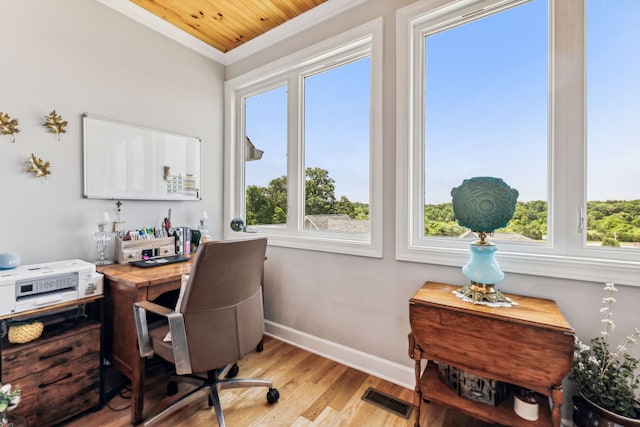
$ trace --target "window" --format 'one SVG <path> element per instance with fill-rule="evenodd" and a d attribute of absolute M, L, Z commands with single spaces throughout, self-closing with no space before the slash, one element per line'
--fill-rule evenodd
<path fill-rule="evenodd" d="M 287 164 L 287 92 L 286 84 L 262 92 L 244 97 L 245 125 L 245 143 L 244 150 L 245 168 L 246 222 L 247 226 L 260 225 L 285 225 L 287 221 L 287 190 L 286 186 Z"/>
<path fill-rule="evenodd" d="M 369 233 L 369 200 L 370 92 L 370 58 L 366 56 L 304 77 L 304 128 L 305 190 L 304 228 L 322 231 Z"/>
<path fill-rule="evenodd" d="M 640 154 L 638 139 L 640 132 L 640 123 L 637 116 L 640 109 L 640 87 L 637 82 L 640 71 L 640 30 L 637 25 L 640 14 L 640 3 L 633 0 L 623 0 L 612 2 L 601 0 L 589 0 L 587 4 L 587 63 L 587 201 L 586 242 L 588 247 L 607 247 L 615 250 L 635 253 L 640 247 L 640 172 L 637 165 Z M 640 258 L 634 254 L 636 260 Z"/>
<path fill-rule="evenodd" d="M 226 175 L 231 185 L 226 188 L 227 218 L 244 217 L 250 229 L 269 236 L 270 244 L 275 245 L 378 257 L 382 256 L 381 158 L 381 19 L 309 48 L 226 83 L 227 146 Z"/>
<path fill-rule="evenodd" d="M 461 18 L 452 26 L 443 30 L 437 28 L 424 34 L 424 75 L 423 126 L 424 162 L 422 167 L 424 178 L 424 236 L 451 236 L 456 239 L 469 233 L 454 220 L 451 204 L 451 189 L 460 185 L 464 179 L 476 176 L 497 176 L 519 191 L 518 210 L 506 230 L 498 230 L 492 239 L 542 244 L 546 239 L 547 205 L 548 85 L 548 14 L 546 1 L 539 0 L 478 18 Z"/>
<path fill-rule="evenodd" d="M 632 188 L 640 174 L 634 170 L 631 140 L 639 130 L 633 117 L 640 100 L 634 77 L 640 71 L 636 43 L 640 34 L 632 23 L 640 17 L 639 5 L 632 0 L 617 2 L 614 8 L 604 0 L 589 0 L 585 3 L 548 0 L 464 0 L 437 7 L 425 0 L 400 9 L 397 14 L 397 218 L 396 259 L 461 266 L 469 259 L 468 242 L 452 215 L 450 190 L 472 176 L 498 176 L 520 192 L 515 215 L 505 230 L 498 230 L 493 238 L 498 244 L 498 259 L 504 271 L 594 281 L 640 284 L 640 222 L 637 218 L 639 191 Z"/>

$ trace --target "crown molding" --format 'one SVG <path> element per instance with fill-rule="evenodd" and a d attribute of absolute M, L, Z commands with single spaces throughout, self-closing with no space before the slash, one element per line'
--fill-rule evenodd
<path fill-rule="evenodd" d="M 367 1 L 368 0 L 329 0 L 294 18 L 247 42 L 224 54 L 225 56 L 225 65 L 229 65 L 248 57 L 266 48 L 301 32 L 319 23 L 327 20 L 347 10 Z"/>
<path fill-rule="evenodd" d="M 163 19 L 140 7 L 128 0 L 95 0 L 98 2 L 112 9 L 165 36 L 219 63 L 224 63 L 224 53 L 203 42 L 171 24 Z"/>
<path fill-rule="evenodd" d="M 95 0 L 100 3 L 177 42 L 211 59 L 224 65 L 229 65 L 248 57 L 270 46 L 305 30 L 310 27 L 335 16 L 368 0 L 329 0 L 301 15 L 288 21 L 226 53 L 214 48 L 128 0 Z"/>

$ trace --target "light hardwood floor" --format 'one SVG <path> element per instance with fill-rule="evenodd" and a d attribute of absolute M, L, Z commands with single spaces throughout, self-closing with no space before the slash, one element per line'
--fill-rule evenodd
<path fill-rule="evenodd" d="M 280 392 L 280 400 L 272 406 L 266 402 L 266 388 L 245 388 L 223 390 L 220 394 L 227 427 L 262 426 L 327 426 L 408 427 L 414 425 L 414 413 L 408 420 L 360 399 L 369 387 L 408 402 L 413 403 L 413 391 L 279 341 L 266 337 L 264 352 L 253 352 L 238 362 L 240 369 L 239 377 L 272 379 Z M 99 411 L 87 413 L 66 423 L 67 427 L 102 426 L 107 427 L 130 426 L 129 400 L 117 395 Z M 162 426 L 218 426 L 214 410 L 208 407 L 206 394 L 164 419 Z M 482 427 L 487 425 L 453 411 L 426 402 L 422 407 L 421 427 Z M 158 364 L 149 368 L 145 391 L 145 418 L 158 412 L 177 396 L 166 397 L 164 393 L 168 377 Z M 186 383 L 180 383 L 180 395 L 194 387 Z"/>

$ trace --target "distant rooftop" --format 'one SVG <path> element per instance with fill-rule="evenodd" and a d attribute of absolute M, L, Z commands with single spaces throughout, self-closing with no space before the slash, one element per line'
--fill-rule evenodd
<path fill-rule="evenodd" d="M 351 219 L 347 214 L 324 214 L 322 215 L 307 215 L 304 219 L 304 229 L 313 230 L 319 230 L 364 233 L 369 232 L 369 220 L 359 220 Z"/>

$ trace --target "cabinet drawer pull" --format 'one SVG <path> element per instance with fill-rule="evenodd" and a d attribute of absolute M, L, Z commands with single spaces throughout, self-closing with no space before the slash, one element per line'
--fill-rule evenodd
<path fill-rule="evenodd" d="M 47 383 L 43 383 L 39 384 L 38 388 L 44 388 L 56 383 L 72 377 L 73 374 L 71 373 L 67 373 L 67 374 L 55 380 L 51 381 Z"/>
<path fill-rule="evenodd" d="M 39 358 L 40 360 L 44 360 L 66 353 L 71 352 L 73 349 L 72 345 L 61 349 L 59 351 L 40 356 Z"/>

